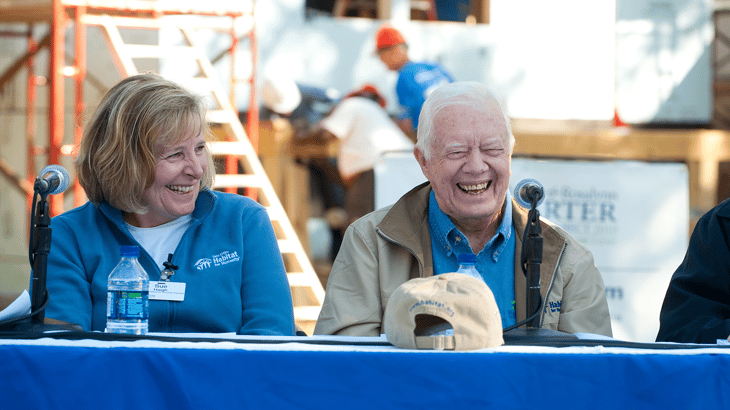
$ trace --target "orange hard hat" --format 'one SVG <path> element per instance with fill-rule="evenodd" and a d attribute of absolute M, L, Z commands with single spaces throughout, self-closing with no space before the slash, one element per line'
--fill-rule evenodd
<path fill-rule="evenodd" d="M 390 26 L 386 25 L 382 25 L 378 31 L 376 35 L 376 48 L 378 51 L 400 44 L 405 44 L 405 40 L 398 30 Z"/>

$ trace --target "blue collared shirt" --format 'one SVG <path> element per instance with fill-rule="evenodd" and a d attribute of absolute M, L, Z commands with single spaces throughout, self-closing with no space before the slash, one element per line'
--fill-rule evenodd
<path fill-rule="evenodd" d="M 506 198 L 502 221 L 496 233 L 477 254 L 477 269 L 493 293 L 500 311 L 503 329 L 516 323 L 515 305 L 514 273 L 515 241 L 515 230 L 512 223 L 512 204 L 511 197 L 508 191 Z M 454 272 L 458 269 L 458 255 L 464 253 L 473 253 L 465 235 L 461 233 L 451 220 L 439 207 L 433 191 L 430 192 L 428 221 L 432 240 L 432 248 L 434 268 L 434 274 Z"/>

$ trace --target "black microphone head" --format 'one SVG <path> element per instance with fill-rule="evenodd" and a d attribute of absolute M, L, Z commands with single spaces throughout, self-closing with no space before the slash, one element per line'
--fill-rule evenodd
<path fill-rule="evenodd" d="M 540 205 L 544 199 L 544 189 L 541 183 L 534 179 L 529 178 L 521 180 L 515 187 L 514 197 L 518 204 L 526 209 L 530 209 L 532 206 L 531 204 L 533 200 L 537 200 L 536 206 Z"/>
<path fill-rule="evenodd" d="M 70 178 L 68 172 L 62 166 L 53 164 L 55 165 L 49 165 L 42 169 L 40 173 L 40 178 L 45 178 L 48 174 L 52 175 L 48 178 L 58 178 L 58 186 L 47 194 L 54 195 L 65 191 L 68 187 L 70 182 Z"/>

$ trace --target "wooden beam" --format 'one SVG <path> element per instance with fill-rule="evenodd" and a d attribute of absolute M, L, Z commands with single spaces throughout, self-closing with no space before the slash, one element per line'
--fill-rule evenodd
<path fill-rule="evenodd" d="M 34 191 L 32 186 L 25 178 L 20 176 L 14 171 L 10 165 L 4 158 L 0 158 L 0 172 L 3 176 L 12 186 L 16 188 L 24 195 L 32 195 Z"/>
<path fill-rule="evenodd" d="M 49 46 L 51 37 L 50 31 L 41 41 L 36 48 L 27 52 L 21 57 L 12 64 L 3 74 L 0 78 L 0 92 L 4 88 L 5 84 L 11 80 L 17 73 L 19 71 L 26 65 L 27 61 L 36 55 L 40 51 L 44 48 Z"/>

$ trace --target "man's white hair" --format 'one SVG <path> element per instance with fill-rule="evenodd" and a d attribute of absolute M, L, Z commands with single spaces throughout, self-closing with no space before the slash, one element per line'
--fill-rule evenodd
<path fill-rule="evenodd" d="M 496 102 L 504 118 L 508 134 L 510 155 L 512 153 L 515 141 L 512 131 L 510 121 L 504 106 L 485 85 L 478 82 L 454 82 L 438 86 L 427 98 L 422 107 L 419 117 L 416 146 L 423 154 L 426 159 L 430 159 L 430 150 L 433 141 L 434 127 L 434 119 L 440 110 L 448 106 L 459 105 L 481 106 L 486 111 L 491 104 Z"/>

